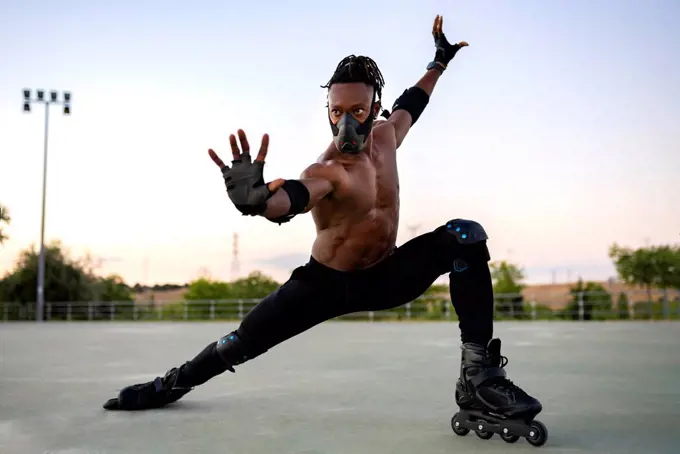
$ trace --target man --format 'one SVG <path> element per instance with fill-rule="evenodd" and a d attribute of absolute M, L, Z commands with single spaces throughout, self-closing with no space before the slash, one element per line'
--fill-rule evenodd
<path fill-rule="evenodd" d="M 232 167 L 226 166 L 212 149 L 208 153 L 222 171 L 231 201 L 244 215 L 259 216 L 280 224 L 302 213 L 311 212 L 316 225 L 317 234 L 308 263 L 294 270 L 289 280 L 250 311 L 236 330 L 209 344 L 193 359 L 150 382 L 124 388 L 117 398 L 110 400 L 103 406 L 108 409 L 133 410 L 162 407 L 179 399 L 195 387 L 220 374 L 263 354 L 273 347 L 329 319 L 352 312 L 384 310 L 402 305 L 420 296 L 442 274 L 449 273 L 451 298 L 459 319 L 463 345 L 463 357 L 457 391 L 459 405 L 472 409 L 490 410 L 512 419 L 530 420 L 541 411 L 541 404 L 505 378 L 498 340 L 492 340 L 493 322 L 493 294 L 488 262 L 487 236 L 481 225 L 473 221 L 455 219 L 396 248 L 399 211 L 399 189 L 396 159 L 396 151 L 425 108 L 436 84 L 457 52 L 468 43 L 449 44 L 442 30 L 442 18 L 438 15 L 432 28 L 437 52 L 423 77 L 396 100 L 391 115 L 385 111 L 386 120 L 375 122 L 380 113 L 383 77 L 371 58 L 352 55 L 342 60 L 328 83 L 328 113 L 333 141 L 317 162 L 306 169 L 298 180 L 278 180 L 265 184 L 262 172 L 270 138 L 265 134 L 257 158 L 252 162 L 249 144 L 244 131 L 238 130 L 239 149 L 236 136 L 231 135 Z"/>

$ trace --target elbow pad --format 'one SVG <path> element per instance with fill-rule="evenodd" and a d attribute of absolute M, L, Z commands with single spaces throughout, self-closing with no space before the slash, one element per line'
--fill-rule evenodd
<path fill-rule="evenodd" d="M 422 113 L 429 102 L 429 95 L 421 88 L 414 86 L 405 91 L 395 102 L 392 109 L 393 112 L 400 109 L 407 111 L 412 116 L 412 125 L 414 125 Z"/>
<path fill-rule="evenodd" d="M 310 200 L 310 193 L 306 186 L 300 180 L 286 180 L 282 187 L 278 190 L 282 190 L 286 192 L 290 201 L 290 207 L 288 212 L 284 215 L 273 219 L 268 219 L 271 221 L 280 224 L 288 222 L 298 214 L 304 211 Z"/>

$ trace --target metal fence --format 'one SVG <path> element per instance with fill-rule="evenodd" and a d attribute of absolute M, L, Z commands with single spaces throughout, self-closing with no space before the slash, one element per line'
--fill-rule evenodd
<path fill-rule="evenodd" d="M 504 320 L 680 320 L 680 292 L 675 291 L 649 294 L 643 291 L 629 291 L 616 294 L 605 292 L 588 292 L 568 293 L 559 300 L 545 301 L 535 300 L 527 301 L 519 294 L 495 294 L 495 319 Z M 75 302 L 47 302 L 45 308 L 45 320 L 50 321 L 164 321 L 241 320 L 260 300 L 255 298 L 232 300 L 186 301 L 172 302 L 161 301 Z M 409 303 L 391 310 L 375 312 L 360 312 L 338 317 L 339 320 L 388 321 L 407 320 L 453 320 L 457 318 L 449 297 L 420 297 Z M 4 322 L 36 320 L 35 303 L 0 303 L 0 315 Z"/>

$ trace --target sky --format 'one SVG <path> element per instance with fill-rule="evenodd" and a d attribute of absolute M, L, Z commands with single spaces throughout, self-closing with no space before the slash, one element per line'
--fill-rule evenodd
<path fill-rule="evenodd" d="M 117 273 L 130 283 L 185 282 L 205 274 L 225 280 L 259 269 L 281 281 L 308 259 L 315 232 L 311 216 L 301 216 L 282 226 L 238 213 L 228 199 L 221 174 L 206 154 L 209 147 L 229 157 L 228 135 L 243 127 L 254 145 L 265 132 L 272 137 L 264 179 L 295 178 L 323 152 L 332 139 L 325 108 L 325 85 L 339 61 L 350 53 L 374 58 L 385 77 L 385 107 L 423 75 L 435 52 L 430 28 L 436 14 L 444 15 L 444 30 L 451 41 L 468 40 L 439 82 L 427 108 L 398 152 L 401 189 L 401 223 L 398 244 L 456 217 L 477 220 L 487 229 L 492 260 L 511 260 L 524 268 L 528 282 L 575 279 L 605 279 L 616 274 L 607 253 L 612 242 L 631 247 L 680 242 L 680 2 L 612 0 L 419 0 L 417 8 L 393 0 L 332 2 L 271 0 L 254 2 L 194 1 L 0 1 L 0 200 L 12 214 L 8 241 L 0 250 L 0 274 L 11 270 L 20 250 L 39 242 L 44 121 L 44 108 L 36 104 L 30 114 L 22 113 L 22 88 L 72 91 L 72 116 L 63 116 L 56 106 L 50 109 L 46 228 L 46 241 L 58 239 L 77 257 L 88 253 L 98 258 L 100 273 Z M 232 272 L 232 237 L 239 234 L 239 273 Z"/>

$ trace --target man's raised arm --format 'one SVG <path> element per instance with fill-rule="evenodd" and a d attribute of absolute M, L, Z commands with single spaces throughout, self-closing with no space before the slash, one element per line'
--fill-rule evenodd
<path fill-rule="evenodd" d="M 245 133 L 239 129 L 238 136 L 243 152 L 239 148 L 234 135 L 229 136 L 233 159 L 231 168 L 225 164 L 211 148 L 208 154 L 222 172 L 229 197 L 234 205 L 243 215 L 262 216 L 273 222 L 281 224 L 289 221 L 298 214 L 307 212 L 321 200 L 335 189 L 337 169 L 321 164 L 315 164 L 309 167 L 298 180 L 277 179 L 265 185 L 263 174 L 263 169 L 270 139 L 266 133 L 263 137 L 261 146 L 255 161 L 251 159 L 249 146 Z"/>
<path fill-rule="evenodd" d="M 414 86 L 405 91 L 395 102 L 393 106 L 393 111 L 388 120 L 394 127 L 397 144 L 399 148 L 410 129 L 416 122 L 429 102 L 430 97 L 439 78 L 455 55 L 461 48 L 469 45 L 465 41 L 452 45 L 447 40 L 442 30 L 443 24 L 443 17 L 438 15 L 434 21 L 432 32 L 435 41 L 436 51 L 434 60 L 427 65 L 427 72 Z"/>

